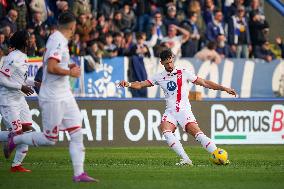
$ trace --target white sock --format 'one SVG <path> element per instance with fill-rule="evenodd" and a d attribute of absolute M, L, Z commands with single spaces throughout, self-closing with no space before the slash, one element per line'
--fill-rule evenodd
<path fill-rule="evenodd" d="M 70 135 L 71 140 L 70 138 L 69 150 L 73 166 L 74 172 L 74 176 L 78 176 L 82 174 L 84 171 L 85 150 L 85 148 L 83 142 L 83 138 L 82 131 L 81 129 L 76 132 Z"/>
<path fill-rule="evenodd" d="M 208 151 L 210 153 L 214 152 L 217 148 L 214 142 L 209 138 L 202 132 L 199 132 L 195 135 L 196 141 L 200 142 L 204 149 Z"/>
<path fill-rule="evenodd" d="M 176 153 L 178 155 L 183 159 L 185 160 L 189 160 L 189 158 L 184 149 L 181 143 L 180 142 L 170 130 L 165 130 L 163 133 L 164 136 L 167 142 L 171 149 L 173 149 Z"/>
<path fill-rule="evenodd" d="M 15 156 L 12 164 L 12 167 L 17 166 L 22 164 L 22 162 L 26 156 L 28 149 L 28 145 L 24 144 L 19 144 L 21 145 L 17 145 L 16 150 Z"/>
<path fill-rule="evenodd" d="M 27 133 L 23 133 L 25 134 L 18 135 L 14 137 L 14 143 L 17 144 L 24 144 L 36 146 L 53 145 L 57 142 L 51 140 L 47 138 L 46 137 L 42 132 L 29 132 Z"/>
<path fill-rule="evenodd" d="M 5 142 L 7 141 L 9 133 L 11 132 L 8 131 L 0 131 L 0 141 Z"/>

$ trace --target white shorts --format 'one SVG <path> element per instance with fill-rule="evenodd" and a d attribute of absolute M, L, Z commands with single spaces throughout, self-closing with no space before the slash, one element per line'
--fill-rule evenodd
<path fill-rule="evenodd" d="M 67 131 L 71 134 L 81 128 L 82 122 L 82 117 L 78 106 L 74 98 L 68 98 L 63 100 L 57 101 L 39 101 L 39 103 L 42 113 L 43 132 L 47 138 L 57 141 L 58 139 L 58 135 L 59 131 Z"/>
<path fill-rule="evenodd" d="M 22 126 L 31 126 L 32 124 L 32 115 L 31 115 L 29 107 L 26 101 L 27 100 L 21 100 L 18 105 L 14 106 L 0 106 L 0 114 L 1 112 L 3 122 L 6 127 L 9 131 L 17 132 L 21 130 L 22 130 Z"/>
<path fill-rule="evenodd" d="M 166 121 L 173 124 L 173 125 L 177 127 L 178 123 L 185 131 L 185 126 L 189 123 L 197 123 L 197 122 L 194 115 L 191 110 L 192 109 L 182 109 L 178 112 L 174 111 L 175 110 L 170 110 L 166 109 L 164 115 L 163 113 L 162 122 Z"/>

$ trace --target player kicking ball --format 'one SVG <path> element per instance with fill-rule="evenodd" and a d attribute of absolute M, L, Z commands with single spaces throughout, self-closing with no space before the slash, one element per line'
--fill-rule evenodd
<path fill-rule="evenodd" d="M 32 118 L 29 107 L 25 99 L 25 94 L 28 96 L 33 94 L 33 90 L 29 86 L 34 86 L 35 84 L 40 85 L 33 81 L 27 80 L 27 76 L 28 66 L 27 60 L 26 49 L 29 37 L 28 32 L 24 31 L 16 31 L 10 39 L 10 45 L 13 50 L 4 59 L 2 67 L 0 69 L 0 113 L 2 116 L 4 124 L 8 131 L 0 131 L 0 141 L 5 142 L 8 140 L 8 134 L 19 135 L 26 131 L 31 130 Z M 28 149 L 28 145 L 23 144 L 16 146 L 16 151 L 14 159 L 12 165 L 10 169 L 11 172 L 31 172 L 31 170 L 27 169 L 22 166 L 22 162 L 27 154 Z M 8 159 L 10 156 L 4 156 Z"/>
<path fill-rule="evenodd" d="M 82 120 L 80 110 L 70 89 L 69 76 L 79 78 L 81 73 L 80 67 L 75 65 L 69 65 L 70 57 L 68 47 L 68 42 L 74 34 L 76 27 L 76 18 L 71 12 L 65 12 L 60 15 L 58 19 L 58 31 L 54 32 L 49 38 L 46 45 L 46 50 L 43 61 L 43 76 L 41 88 L 39 94 L 39 103 L 42 113 L 43 132 L 35 132 L 27 133 L 18 136 L 10 137 L 7 144 L 7 153 L 11 153 L 17 144 L 25 144 L 37 146 L 54 145 L 58 140 L 59 130 L 69 132 L 70 136 L 70 141 L 69 150 L 74 171 L 73 182 L 96 182 L 97 180 L 87 175 L 84 171 L 85 148 L 83 142 L 83 138 L 81 126 Z"/>
<path fill-rule="evenodd" d="M 151 87 L 158 84 L 164 91 L 166 103 L 166 109 L 161 122 L 160 128 L 170 148 L 176 152 L 176 154 L 182 158 L 180 162 L 176 165 L 193 165 L 191 160 L 184 150 L 182 145 L 175 135 L 173 134 L 178 124 L 181 125 L 184 130 L 195 138 L 203 147 L 206 150 L 211 154 L 217 149 L 215 143 L 203 133 L 199 127 L 195 118 L 191 110 L 191 105 L 188 99 L 188 95 L 190 87 L 189 82 L 211 89 L 224 91 L 232 95 L 236 96 L 235 90 L 230 88 L 225 87 L 208 80 L 205 80 L 196 76 L 192 70 L 175 68 L 174 63 L 174 56 L 170 49 L 166 49 L 160 53 L 160 60 L 165 69 L 164 71 L 153 76 L 151 79 L 139 82 L 138 81 L 134 82 L 120 81 L 119 86 L 124 87 L 129 87 L 133 89 L 140 89 L 146 87 Z"/>

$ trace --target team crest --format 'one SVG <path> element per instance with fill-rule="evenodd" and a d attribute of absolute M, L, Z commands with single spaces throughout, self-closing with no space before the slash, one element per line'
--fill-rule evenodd
<path fill-rule="evenodd" d="M 177 84 L 173 81 L 171 81 L 167 83 L 167 88 L 169 91 L 173 91 L 177 88 Z"/>

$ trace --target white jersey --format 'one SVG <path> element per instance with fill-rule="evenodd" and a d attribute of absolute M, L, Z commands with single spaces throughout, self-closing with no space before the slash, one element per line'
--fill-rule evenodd
<path fill-rule="evenodd" d="M 20 90 L 21 86 L 26 83 L 28 68 L 28 59 L 26 54 L 18 50 L 15 50 L 11 52 L 4 58 L 3 64 L 0 69 L 0 77 L 5 77 L 9 78 L 10 81 L 18 85 L 18 89 L 9 88 L 4 86 L 0 86 L 0 105 L 6 106 L 10 106 L 17 105 L 21 100 L 25 100 L 25 96 L 24 95 Z"/>
<path fill-rule="evenodd" d="M 53 74 L 47 72 L 47 63 L 50 58 L 52 58 L 58 60 L 58 65 L 62 68 L 68 70 L 69 70 L 68 65 L 70 61 L 70 58 L 68 46 L 68 41 L 61 32 L 57 31 L 51 35 L 48 39 L 46 46 L 46 51 L 44 55 L 43 64 L 43 77 L 40 91 L 39 96 L 39 100 L 48 101 L 61 100 L 69 97 L 73 97 L 69 80 L 69 76 L 64 76 Z"/>
<path fill-rule="evenodd" d="M 154 75 L 151 79 L 147 80 L 147 81 L 153 85 L 160 85 L 163 90 L 165 95 L 166 105 L 166 109 L 169 110 L 173 111 L 178 112 L 185 109 L 191 108 L 191 106 L 188 98 L 190 86 L 189 82 L 193 82 L 192 83 L 196 81 L 197 77 L 192 70 L 183 69 L 175 68 L 171 73 L 166 71 L 166 70 L 161 73 Z"/>

